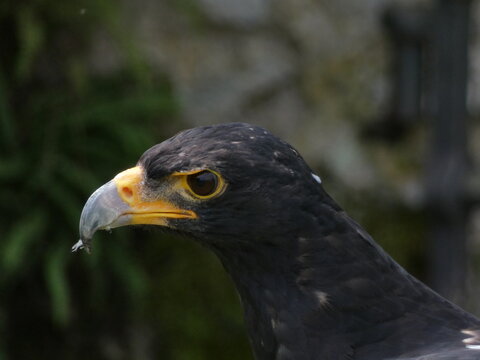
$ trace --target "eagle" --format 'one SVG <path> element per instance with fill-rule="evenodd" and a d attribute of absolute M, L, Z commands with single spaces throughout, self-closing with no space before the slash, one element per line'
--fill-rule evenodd
<path fill-rule="evenodd" d="M 90 250 L 94 232 L 129 225 L 148 225 L 164 227 L 197 241 L 215 253 L 230 276 L 238 292 L 244 312 L 245 322 L 255 360 L 375 360 L 480 359 L 480 320 L 442 297 L 411 275 L 392 259 L 324 190 L 321 180 L 292 146 L 260 127 L 244 123 L 229 123 L 188 129 L 148 149 L 135 166 L 120 173 L 93 193 L 84 206 L 80 220 L 80 240 L 73 248 Z"/>

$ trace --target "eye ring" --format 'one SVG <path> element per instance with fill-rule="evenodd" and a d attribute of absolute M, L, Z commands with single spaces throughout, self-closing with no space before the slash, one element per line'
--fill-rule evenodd
<path fill-rule="evenodd" d="M 224 184 L 223 179 L 216 173 L 210 170 L 202 170 L 197 172 L 185 175 L 184 180 L 185 186 L 193 196 L 202 199 L 207 199 L 213 197 L 217 195 L 223 190 Z"/>

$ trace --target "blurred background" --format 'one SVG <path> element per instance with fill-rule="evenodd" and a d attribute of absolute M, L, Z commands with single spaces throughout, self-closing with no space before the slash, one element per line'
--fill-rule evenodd
<path fill-rule="evenodd" d="M 84 203 L 91 192 L 121 170 L 132 166 L 146 149 L 185 128 L 221 122 L 242 121 L 264 126 L 296 147 L 322 178 L 325 188 L 402 266 L 449 298 L 480 315 L 480 209 L 476 206 L 480 187 L 480 41 L 480 7 L 478 1 L 456 0 L 334 0 L 82 0 L 74 2 L 49 0 L 8 0 L 0 2 L 0 360 L 23 359 L 251 359 L 238 298 L 232 285 L 216 258 L 200 245 L 184 239 L 126 229 L 96 235 L 93 254 L 70 253 L 70 247 L 78 240 L 78 220 Z"/>

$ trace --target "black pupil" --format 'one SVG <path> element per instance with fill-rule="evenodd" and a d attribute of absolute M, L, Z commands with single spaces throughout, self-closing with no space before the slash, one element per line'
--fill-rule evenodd
<path fill-rule="evenodd" d="M 203 171 L 198 173 L 187 176 L 187 181 L 192 191 L 196 194 L 200 196 L 207 196 L 215 192 L 218 182 L 217 176 L 211 172 L 207 171 Z"/>

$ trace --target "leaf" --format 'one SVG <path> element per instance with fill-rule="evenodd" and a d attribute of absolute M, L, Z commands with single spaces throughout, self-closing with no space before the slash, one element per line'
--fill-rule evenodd
<path fill-rule="evenodd" d="M 36 18 L 33 11 L 30 7 L 22 7 L 18 14 L 18 27 L 19 43 L 20 47 L 16 71 L 19 79 L 23 81 L 29 76 L 33 63 L 43 43 L 44 33 L 42 27 Z"/>
<path fill-rule="evenodd" d="M 59 181 L 57 176 L 57 182 L 43 184 L 42 188 L 46 197 L 54 204 L 50 204 L 50 211 L 56 212 L 56 219 L 58 222 L 62 221 L 69 225 L 69 229 L 73 229 L 77 228 L 80 212 L 82 208 L 82 204 L 70 187 L 63 184 Z M 62 224 L 64 229 L 66 224 Z"/>
<path fill-rule="evenodd" d="M 5 144 L 10 150 L 14 148 L 15 144 L 15 128 L 14 123 L 9 104 L 8 94 L 3 76 L 3 70 L 4 69 L 0 68 L 0 144 Z"/>
<path fill-rule="evenodd" d="M 0 162 L 0 181 L 4 181 L 21 180 L 22 176 L 26 173 L 27 169 L 27 163 L 21 155 L 16 157 L 10 157 L 6 159 L 2 159 Z"/>
<path fill-rule="evenodd" d="M 59 160 L 59 176 L 63 178 L 69 186 L 79 191 L 83 194 L 87 194 L 88 195 L 94 190 L 102 184 L 100 180 L 89 171 L 85 169 L 79 164 L 74 162 L 74 160 L 60 155 Z"/>
<path fill-rule="evenodd" d="M 47 253 L 47 260 L 45 263 L 45 278 L 50 296 L 53 321 L 62 326 L 65 326 L 69 321 L 71 316 L 70 299 L 68 284 L 66 277 L 66 263 L 67 257 L 70 253 L 68 248 L 64 243 L 59 243 L 54 249 L 50 249 Z"/>
<path fill-rule="evenodd" d="M 147 277 L 142 268 L 130 255 L 124 247 L 116 246 L 110 249 L 110 260 L 112 263 L 112 268 L 118 275 L 120 280 L 124 282 L 125 288 L 129 289 L 129 293 L 134 303 L 141 303 L 145 298 L 147 291 L 147 283 L 148 285 Z"/>
<path fill-rule="evenodd" d="M 4 243 L 1 255 L 1 265 L 3 268 L 4 275 L 9 275 L 17 272 L 27 255 L 28 249 L 34 241 L 42 238 L 45 226 L 46 216 L 41 210 L 37 210 L 21 219 L 14 225 L 4 239 Z"/>

